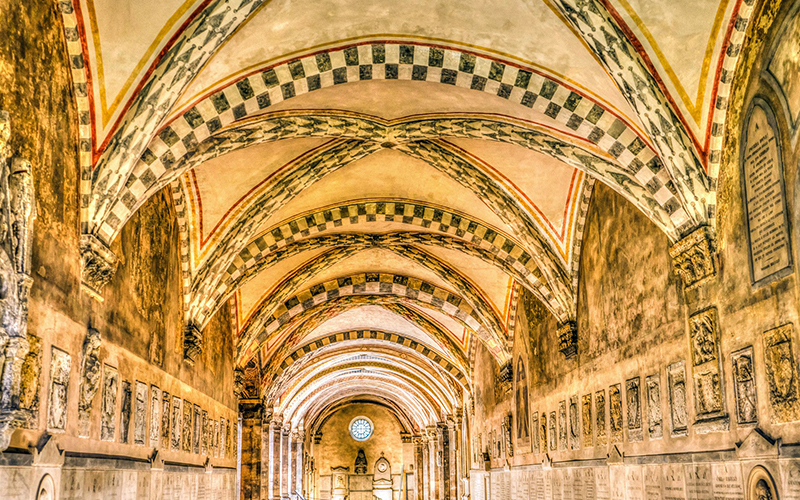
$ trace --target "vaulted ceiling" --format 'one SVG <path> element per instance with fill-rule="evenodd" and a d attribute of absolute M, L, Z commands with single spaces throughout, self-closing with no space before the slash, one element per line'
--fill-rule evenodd
<path fill-rule="evenodd" d="M 160 189 L 171 189 L 180 221 L 186 323 L 202 329 L 219 307 L 234 306 L 238 367 L 257 366 L 267 399 L 300 424 L 309 408 L 322 408 L 318 388 L 331 386 L 325 405 L 352 397 L 360 391 L 380 399 L 397 397 L 420 426 L 453 410 L 470 387 L 471 357 L 479 341 L 502 363 L 508 360 L 517 294 L 522 286 L 534 293 L 562 324 L 575 319 L 577 272 L 585 217 L 594 182 L 606 183 L 645 213 L 674 242 L 698 227 L 714 224 L 714 188 L 730 81 L 752 5 L 740 0 L 652 2 L 633 0 L 420 1 L 326 0 L 65 0 L 61 1 L 80 117 L 82 178 L 81 215 L 83 233 L 108 246 L 134 211 Z"/>

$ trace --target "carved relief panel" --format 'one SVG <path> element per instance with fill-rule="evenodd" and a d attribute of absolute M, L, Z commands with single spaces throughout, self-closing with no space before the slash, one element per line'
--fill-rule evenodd
<path fill-rule="evenodd" d="M 550 446 L 550 450 L 553 451 L 557 450 L 558 444 L 558 438 L 556 420 L 556 412 L 551 410 L 549 418 L 549 424 Z"/>
<path fill-rule="evenodd" d="M 132 391 L 130 381 L 122 381 L 121 421 L 119 437 L 119 441 L 122 443 L 129 443 L 129 438 L 130 425 L 132 406 Z"/>
<path fill-rule="evenodd" d="M 101 440 L 108 441 L 114 441 L 116 424 L 116 407 L 119 385 L 119 378 L 118 371 L 114 368 L 108 365 L 104 365 L 103 387 L 101 417 Z"/>
<path fill-rule="evenodd" d="M 149 446 L 156 448 L 159 446 L 160 438 L 161 410 L 161 390 L 156 386 L 151 384 L 150 391 L 150 398 L 151 402 L 150 407 L 150 421 Z"/>
<path fill-rule="evenodd" d="M 750 346 L 730 354 L 733 371 L 734 387 L 737 415 L 737 422 L 740 424 L 752 424 L 757 423 L 758 419 L 757 410 L 757 399 L 754 364 L 753 357 L 753 348 Z"/>
<path fill-rule="evenodd" d="M 51 354 L 50 387 L 50 391 L 48 421 L 48 430 L 58 432 L 64 432 L 66 428 L 67 418 L 67 401 L 69 377 L 71 366 L 71 358 L 69 354 L 55 347 L 52 347 Z"/>
<path fill-rule="evenodd" d="M 227 420 L 223 417 L 220 421 L 220 437 L 221 441 L 220 446 L 220 458 L 226 458 L 227 428 L 228 430 L 227 424 Z"/>
<path fill-rule="evenodd" d="M 184 400 L 183 403 L 182 431 L 180 435 L 182 436 L 182 451 L 192 453 L 192 430 L 193 404 L 188 401 Z"/>
<path fill-rule="evenodd" d="M 609 418 L 611 443 L 621 443 L 623 439 L 623 424 L 622 407 L 621 384 L 616 384 L 609 387 Z"/>
<path fill-rule="evenodd" d="M 559 450 L 566 450 L 568 446 L 567 439 L 567 412 L 566 401 L 559 401 L 558 412 L 558 430 Z"/>
<path fill-rule="evenodd" d="M 146 411 L 148 399 L 147 396 L 147 385 L 137 380 L 135 388 L 136 394 L 135 398 L 134 417 L 134 443 L 138 445 L 144 445 L 146 438 Z"/>
<path fill-rule="evenodd" d="M 182 439 L 183 423 L 183 412 L 182 401 L 180 398 L 173 396 L 172 401 L 172 419 L 170 427 L 171 440 L 171 444 L 170 448 L 174 451 L 178 451 L 182 449 L 183 437 Z"/>
<path fill-rule="evenodd" d="M 202 417 L 202 411 L 199 405 L 195 404 L 193 416 L 192 445 L 191 451 L 195 454 L 200 454 L 200 449 Z"/>
<path fill-rule="evenodd" d="M 671 435 L 674 437 L 688 435 L 688 420 L 685 365 L 685 361 L 680 361 L 667 366 L 667 372 L 669 387 L 669 395 L 671 426 Z"/>
<path fill-rule="evenodd" d="M 161 416 L 162 420 L 161 425 L 161 448 L 168 451 L 171 447 L 170 439 L 171 421 L 171 416 L 172 412 L 170 403 L 171 401 L 171 397 L 169 393 L 165 391 L 162 391 L 162 407 Z"/>
<path fill-rule="evenodd" d="M 580 427 L 581 419 L 578 401 L 578 396 L 576 394 L 569 399 L 569 449 L 576 450 L 580 449 L 580 444 L 581 434 Z"/>
<path fill-rule="evenodd" d="M 640 378 L 636 377 L 626 381 L 626 388 L 625 392 L 627 407 L 626 418 L 627 416 L 627 432 L 629 442 L 637 442 L 642 440 L 641 404 L 640 383 Z"/>
<path fill-rule="evenodd" d="M 790 323 L 766 332 L 763 336 L 766 371 L 769 388 L 769 401 L 774 423 L 789 422 L 800 419 L 800 400 L 798 396 L 798 379 L 796 361 L 793 343 L 793 327 Z"/>
<path fill-rule="evenodd" d="M 539 420 L 539 416 L 538 411 L 532 412 L 532 417 L 531 428 L 533 432 L 532 438 L 533 452 L 536 453 L 540 453 L 541 449 L 541 432 Z"/>
<path fill-rule="evenodd" d="M 548 449 L 548 438 L 547 421 L 547 417 L 546 413 L 542 413 L 539 421 L 540 435 L 540 450 L 542 453 L 546 453 Z"/>
<path fill-rule="evenodd" d="M 605 390 L 600 390 L 595 393 L 595 420 L 596 438 L 597 446 L 602 446 L 607 444 L 606 406 L 606 395 Z"/>
<path fill-rule="evenodd" d="M 651 440 L 657 439 L 661 439 L 663 435 L 662 420 L 661 392 L 660 389 L 660 375 L 657 373 L 646 377 L 648 429 L 648 435 Z"/>
<path fill-rule="evenodd" d="M 710 308 L 690 316 L 689 321 L 691 354 L 692 358 L 695 401 L 696 425 L 696 432 L 706 432 L 728 430 L 728 420 L 725 412 L 723 390 L 721 380 L 723 380 L 719 349 L 719 338 L 717 317 L 715 308 Z"/>
<path fill-rule="evenodd" d="M 583 395 L 582 400 L 582 440 L 584 448 L 592 447 L 593 443 L 593 435 L 592 406 L 592 393 Z"/>
<path fill-rule="evenodd" d="M 78 411 L 79 437 L 89 437 L 90 431 L 91 412 L 94 398 L 100 385 L 101 371 L 101 364 L 99 359 L 99 355 L 101 340 L 100 334 L 97 330 L 90 328 L 84 341 L 82 352 L 81 370 L 80 393 Z"/>
<path fill-rule="evenodd" d="M 22 365 L 21 372 L 21 383 L 19 404 L 20 408 L 27 411 L 29 415 L 29 419 L 24 423 L 24 427 L 31 428 L 38 427 L 40 400 L 40 381 L 42 350 L 40 338 L 34 335 L 28 334 L 29 350 Z"/>

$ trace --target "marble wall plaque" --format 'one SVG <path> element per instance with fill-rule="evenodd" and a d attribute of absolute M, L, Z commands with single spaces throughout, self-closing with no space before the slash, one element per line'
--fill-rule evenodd
<path fill-rule="evenodd" d="M 670 418 L 671 418 L 671 436 L 684 436 L 688 434 L 687 396 L 686 391 L 685 362 L 679 361 L 668 366 L 667 371 L 669 390 Z"/>
<path fill-rule="evenodd" d="M 595 484 L 596 500 L 610 500 L 610 482 L 609 467 L 599 467 L 595 469 Z"/>
<path fill-rule="evenodd" d="M 541 499 L 545 497 L 544 475 L 543 471 L 541 469 L 532 471 L 532 489 L 531 489 L 533 498 Z"/>
<path fill-rule="evenodd" d="M 219 420 L 214 420 L 214 435 L 213 439 L 214 447 L 213 445 L 214 455 L 215 459 L 220 457 L 220 432 L 221 428 Z"/>
<path fill-rule="evenodd" d="M 582 469 L 583 474 L 584 496 L 584 500 L 596 500 L 596 485 L 595 472 L 594 468 L 587 467 Z"/>
<path fill-rule="evenodd" d="M 130 382 L 123 380 L 122 385 L 121 417 L 119 439 L 120 443 L 129 443 L 129 436 L 132 406 L 132 390 Z"/>
<path fill-rule="evenodd" d="M 541 445 L 542 441 L 541 434 L 540 424 L 538 411 L 534 411 L 532 414 L 531 428 L 532 430 L 532 437 L 533 453 L 541 453 Z"/>
<path fill-rule="evenodd" d="M 573 500 L 584 500 L 585 490 L 583 482 L 583 475 L 581 469 L 575 468 L 572 472 L 572 478 Z"/>
<path fill-rule="evenodd" d="M 645 500 L 645 495 L 642 466 L 634 465 L 626 466 L 625 478 L 626 496 L 626 500 Z"/>
<path fill-rule="evenodd" d="M 570 397 L 569 403 L 568 428 L 570 449 L 575 450 L 580 449 L 581 432 L 580 428 L 581 422 L 580 408 L 578 402 L 578 396 L 576 395 Z"/>
<path fill-rule="evenodd" d="M 552 496 L 553 500 L 563 500 L 563 470 L 559 469 L 554 469 L 551 471 L 552 491 Z"/>
<path fill-rule="evenodd" d="M 743 171 L 743 191 L 750 256 L 751 281 L 756 285 L 787 274 L 791 271 L 792 260 L 781 152 L 780 139 L 773 111 L 764 99 L 754 98 L 745 121 L 742 140 L 744 146 L 741 151 L 741 160 Z"/>
<path fill-rule="evenodd" d="M 595 393 L 595 424 L 596 440 L 597 446 L 602 446 L 607 444 L 606 406 L 606 395 L 605 390 L 600 390 Z"/>
<path fill-rule="evenodd" d="M 662 411 L 660 385 L 660 375 L 657 373 L 646 377 L 646 384 L 647 410 L 647 420 L 648 435 L 650 440 L 661 439 L 663 434 L 662 427 Z"/>
<path fill-rule="evenodd" d="M 561 471 L 562 493 L 562 500 L 575 500 L 575 491 L 576 489 L 575 484 L 574 469 L 570 468 L 566 468 Z"/>
<path fill-rule="evenodd" d="M 193 413 L 194 405 L 188 401 L 184 400 L 183 403 L 183 427 L 181 435 L 182 435 L 182 451 L 192 453 L 192 441 L 193 419 Z"/>
<path fill-rule="evenodd" d="M 706 500 L 713 500 L 711 464 L 685 464 L 684 476 L 686 487 L 686 494 L 689 499 Z"/>
<path fill-rule="evenodd" d="M 183 414 L 182 401 L 180 398 L 173 396 L 172 401 L 172 407 L 171 411 L 172 417 L 170 426 L 171 444 L 170 448 L 174 451 L 179 451 L 182 447 Z"/>
<path fill-rule="evenodd" d="M 150 391 L 151 396 L 150 415 L 150 441 L 149 446 L 156 448 L 159 446 L 160 438 L 161 412 L 161 390 L 156 386 L 151 384 Z"/>
<path fill-rule="evenodd" d="M 162 391 L 161 414 L 161 425 L 160 429 L 161 437 L 161 448 L 164 450 L 169 450 L 170 448 L 171 411 L 171 396 L 167 391 Z"/>
<path fill-rule="evenodd" d="M 558 437 L 556 419 L 556 411 L 551 411 L 549 418 L 549 429 L 548 429 L 550 440 L 550 450 L 553 451 L 557 450 L 558 444 Z"/>
<path fill-rule="evenodd" d="M 554 471 L 549 469 L 542 471 L 543 475 L 544 495 L 545 500 L 553 500 L 554 495 L 553 490 L 553 481 L 552 477 Z"/>
<path fill-rule="evenodd" d="M 563 451 L 568 448 L 567 437 L 567 410 L 566 401 L 563 400 L 559 402 L 558 411 L 558 427 L 559 449 Z"/>
<path fill-rule="evenodd" d="M 200 454 L 200 447 L 202 428 L 201 429 L 202 421 L 202 411 L 199 405 L 195 404 L 194 407 L 193 419 L 192 440 L 192 447 L 191 451 L 195 454 Z"/>
<path fill-rule="evenodd" d="M 793 327 L 790 323 L 772 330 L 765 332 L 763 336 L 766 371 L 769 388 L 769 400 L 773 421 L 777 423 L 794 421 L 800 419 L 800 401 L 798 397 L 798 385 L 796 361 L 793 344 Z"/>
<path fill-rule="evenodd" d="M 663 500 L 686 500 L 686 485 L 684 479 L 684 469 L 682 464 L 673 464 L 665 464 L 662 469 L 663 475 L 663 479 L 662 488 Z"/>
<path fill-rule="evenodd" d="M 621 384 L 616 384 L 609 387 L 609 418 L 611 443 L 620 443 L 623 439 L 623 424 L 622 405 Z"/>
<path fill-rule="evenodd" d="M 635 377 L 626 381 L 626 388 L 625 392 L 626 400 L 626 414 L 628 438 L 629 442 L 637 442 L 642 440 L 642 420 L 640 378 Z"/>
<path fill-rule="evenodd" d="M 645 500 L 662 500 L 662 474 L 660 465 L 646 465 L 644 468 L 644 478 Z"/>
<path fill-rule="evenodd" d="M 593 446 L 593 430 L 592 407 L 592 393 L 583 395 L 582 400 L 582 439 L 584 448 Z"/>
<path fill-rule="evenodd" d="M 117 369 L 108 365 L 104 365 L 102 402 L 101 415 L 101 440 L 106 441 L 114 441 L 115 437 L 116 419 L 116 407 L 119 385 L 119 377 Z"/>
<path fill-rule="evenodd" d="M 69 354 L 53 346 L 51 350 L 50 389 L 48 416 L 48 430 L 58 432 L 65 432 L 67 421 L 67 398 L 68 394 L 69 378 L 71 367 L 71 358 Z"/>
<path fill-rule="evenodd" d="M 144 445 L 146 440 L 147 416 L 147 412 L 148 396 L 147 398 L 148 389 L 147 384 L 137 381 L 135 387 L 136 399 L 135 397 L 134 418 L 134 443 L 138 445 Z"/>
<path fill-rule="evenodd" d="M 738 424 L 752 424 L 757 423 L 758 418 L 757 411 L 757 396 L 753 355 L 753 350 L 752 345 L 731 354 L 731 359 L 733 371 L 735 400 L 736 398 L 737 420 Z"/>
<path fill-rule="evenodd" d="M 780 463 L 780 474 L 783 487 L 783 496 L 784 500 L 800 500 L 800 460 L 794 459 L 782 460 Z"/>
<path fill-rule="evenodd" d="M 714 500 L 743 500 L 744 495 L 744 491 L 741 472 L 741 465 L 736 462 L 730 462 L 728 463 L 712 464 L 712 482 L 713 496 Z"/>
<path fill-rule="evenodd" d="M 610 492 L 610 496 L 611 500 L 625 500 L 626 484 L 625 471 L 625 467 L 621 466 L 609 466 Z"/>

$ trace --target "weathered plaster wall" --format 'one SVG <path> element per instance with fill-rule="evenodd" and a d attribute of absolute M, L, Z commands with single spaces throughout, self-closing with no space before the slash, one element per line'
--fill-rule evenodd
<path fill-rule="evenodd" d="M 40 357 L 24 367 L 26 403 L 39 409 L 31 428 L 17 431 L 12 437 L 10 453 L 0 454 L 0 484 L 14 484 L 22 498 L 27 498 L 44 471 L 51 471 L 58 490 L 81 481 L 74 498 L 111 498 L 131 481 L 138 483 L 141 499 L 162 490 L 192 499 L 211 484 L 232 495 L 235 463 L 235 423 L 237 418 L 232 369 L 233 343 L 229 309 L 225 306 L 205 331 L 208 346 L 193 367 L 182 361 L 182 314 L 179 251 L 175 214 L 168 190 L 148 201 L 123 230 L 111 249 L 121 258 L 117 274 L 104 291 L 101 303 L 80 290 L 77 112 L 67 57 L 59 2 L 26 2 L 14 0 L 1 3 L 0 54 L 0 109 L 10 112 L 12 155 L 30 159 L 33 167 L 37 215 L 32 256 L 33 282 L 29 306 L 29 335 Z M 82 389 L 82 348 L 90 327 L 99 331 L 102 340 L 97 356 L 100 384 L 93 396 L 88 438 L 79 437 L 78 407 Z M 172 421 L 172 397 L 198 406 L 201 429 L 204 410 L 209 427 L 197 450 L 172 449 L 170 432 L 179 431 Z M 51 362 L 54 347 L 70 356 L 71 366 L 65 374 L 66 416 L 64 430 L 52 427 L 49 415 L 61 405 L 53 389 Z M 34 457 L 28 453 L 47 430 L 67 457 L 48 458 L 55 468 L 29 467 Z M 105 373 L 118 372 L 116 391 L 107 401 L 114 429 L 101 440 Z M 169 394 L 170 419 L 162 420 L 163 403 L 151 404 L 152 389 Z M 106 457 L 127 457 L 136 473 L 111 470 L 120 464 Z M 147 391 L 144 404 L 136 404 L 136 383 L 143 383 Z M 224 418 L 226 422 L 228 443 L 214 429 Z M 161 461 L 183 465 L 163 472 L 159 469 Z M 124 383 L 131 386 L 131 403 L 125 402 Z M 128 443 L 122 443 L 123 423 L 128 422 Z M 95 456 L 88 463 L 77 460 L 76 454 Z M 135 444 L 136 436 L 144 432 L 143 442 Z M 213 468 L 201 468 L 208 457 Z M 153 461 L 154 447 L 161 451 Z M 195 433 L 193 423 L 185 429 Z M 166 424 L 167 437 L 160 435 Z"/>

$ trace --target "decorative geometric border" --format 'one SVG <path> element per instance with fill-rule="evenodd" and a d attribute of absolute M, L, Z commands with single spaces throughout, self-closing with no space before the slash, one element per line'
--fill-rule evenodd
<path fill-rule="evenodd" d="M 533 291 L 562 316 L 557 303 L 551 300 L 553 296 L 542 281 L 543 277 L 528 253 L 508 236 L 498 230 L 464 215 L 443 208 L 417 202 L 385 200 L 366 200 L 331 207 L 298 217 L 266 230 L 239 253 L 220 281 L 225 287 L 218 287 L 214 295 L 208 298 L 197 314 L 198 323 L 202 325 L 218 306 L 219 297 L 225 296 L 246 282 L 246 277 L 289 256 L 294 255 L 291 249 L 307 238 L 335 229 L 340 230 L 349 225 L 392 222 L 428 229 L 451 235 L 467 243 L 485 250 L 525 277 L 529 288 L 537 288 Z"/>
<path fill-rule="evenodd" d="M 539 111 L 606 151 L 633 172 L 639 173 L 645 166 L 649 168 L 648 182 L 662 170 L 659 159 L 649 146 L 649 139 L 640 136 L 619 117 L 570 86 L 565 85 L 532 68 L 524 68 L 509 61 L 495 59 L 453 48 L 406 42 L 381 41 L 356 44 L 313 54 L 268 68 L 247 76 L 201 100 L 157 133 L 132 171 L 126 183 L 126 193 L 120 193 L 106 218 L 94 222 L 99 225 L 98 235 L 103 239 L 112 238 L 151 187 L 178 162 L 194 153 L 196 147 L 220 129 L 292 97 L 323 88 L 354 81 L 385 79 L 436 82 L 490 93 Z"/>
<path fill-rule="evenodd" d="M 439 311 L 457 320 L 483 337 L 490 336 L 472 307 L 461 297 L 421 279 L 397 274 L 373 273 L 360 273 L 331 280 L 315 285 L 296 294 L 277 306 L 269 316 L 258 317 L 252 328 L 247 328 L 240 339 L 237 352 L 241 353 L 246 351 L 249 344 L 255 342 L 260 345 L 268 340 L 271 335 L 295 316 L 320 304 L 337 298 L 353 295 L 393 295 L 408 298 Z"/>

